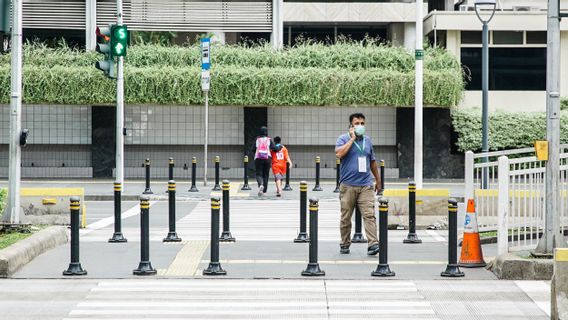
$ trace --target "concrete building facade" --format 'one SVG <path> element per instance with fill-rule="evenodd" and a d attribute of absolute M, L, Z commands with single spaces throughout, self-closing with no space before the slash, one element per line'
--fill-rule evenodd
<path fill-rule="evenodd" d="M 332 43 L 343 35 L 356 39 L 372 36 L 413 51 L 415 39 L 415 3 L 404 0 L 379 2 L 361 1 L 256 0 L 242 1 L 147 0 L 124 0 L 125 23 L 134 31 L 176 31 L 179 43 L 205 32 L 213 33 L 217 41 L 235 43 L 247 39 L 267 39 L 276 47 L 293 45 L 298 35 Z M 386 160 L 387 177 L 407 177 L 412 171 L 410 158 L 413 132 L 408 110 L 382 107 L 269 107 L 211 106 L 210 111 L 209 167 L 215 155 L 221 155 L 223 177 L 239 179 L 242 175 L 242 156 L 251 154 L 252 142 L 259 126 L 268 125 L 271 136 L 279 135 L 289 148 L 295 163 L 295 177 L 313 177 L 313 160 L 316 155 L 322 156 L 322 176 L 329 179 L 335 176 L 333 146 L 338 135 L 347 130 L 347 116 L 353 112 L 363 112 L 368 116 L 369 132 L 375 144 L 378 157 Z M 104 106 L 25 105 L 22 127 L 30 129 L 30 144 L 23 150 L 22 173 L 24 177 L 111 177 L 114 164 L 114 107 Z M 545 107 L 544 83 L 546 42 L 546 2 L 541 0 L 499 0 L 497 15 L 490 24 L 491 37 L 490 62 L 490 108 L 514 111 L 542 111 Z M 189 178 L 191 157 L 198 157 L 200 176 L 203 156 L 204 110 L 199 106 L 127 105 L 125 117 L 126 136 L 125 173 L 126 178 L 140 178 L 143 174 L 142 163 L 145 158 L 152 159 L 154 176 L 167 177 L 167 157 L 176 158 L 176 176 Z M 445 47 L 456 55 L 465 67 L 469 77 L 461 107 L 480 106 L 481 25 L 472 9 L 473 1 L 430 0 L 424 3 L 424 36 L 432 45 Z M 110 0 L 25 0 L 23 15 L 24 36 L 29 39 L 61 36 L 90 50 L 95 46 L 94 28 L 113 23 L 116 3 Z M 9 128 L 8 105 L 0 105 L 0 177 L 7 177 L 8 155 L 7 135 Z M 449 112 L 427 108 L 425 112 L 426 123 L 431 123 L 435 135 L 451 135 Z M 438 152 L 450 153 L 451 141 L 435 138 L 433 133 L 427 139 L 432 157 L 425 157 L 425 165 L 435 167 Z M 426 170 L 426 177 L 459 178 L 461 162 L 457 161 L 453 170 Z M 568 21 L 562 21 L 562 61 L 568 61 Z M 568 81 L 561 81 L 561 96 L 568 96 Z M 568 68 L 562 67 L 561 79 L 568 79 Z M 561 8 L 568 8 L 568 0 L 561 0 Z"/>

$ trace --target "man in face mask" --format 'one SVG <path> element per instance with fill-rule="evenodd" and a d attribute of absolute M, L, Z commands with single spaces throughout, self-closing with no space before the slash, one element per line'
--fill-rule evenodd
<path fill-rule="evenodd" d="M 340 253 L 345 254 L 350 253 L 351 235 L 351 219 L 355 206 L 359 208 L 362 214 L 366 235 L 368 239 L 368 255 L 376 255 L 379 250 L 375 212 L 375 192 L 379 192 L 381 183 L 371 139 L 365 135 L 365 116 L 361 113 L 354 113 L 349 116 L 350 125 L 348 132 L 338 137 L 335 148 L 336 156 L 341 160 L 340 175 L 340 197 L 341 213 L 340 230 L 341 236 Z M 372 177 L 374 176 L 374 187 Z"/>

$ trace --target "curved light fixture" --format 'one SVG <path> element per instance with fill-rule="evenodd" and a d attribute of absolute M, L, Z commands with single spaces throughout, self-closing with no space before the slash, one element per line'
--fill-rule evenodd
<path fill-rule="evenodd" d="M 494 0 L 475 0 L 474 3 L 474 8 L 477 16 L 479 20 L 483 23 L 489 23 L 492 19 L 495 13 L 496 9 L 496 1 Z M 491 14 L 488 19 L 483 19 L 480 14 L 481 9 L 482 10 L 491 10 Z"/>

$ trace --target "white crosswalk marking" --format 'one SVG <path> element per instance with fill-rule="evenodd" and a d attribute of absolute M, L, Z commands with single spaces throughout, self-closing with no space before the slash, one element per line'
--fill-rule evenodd
<path fill-rule="evenodd" d="M 289 242 L 299 234 L 299 201 L 289 200 L 280 200 L 271 202 L 260 200 L 232 200 L 230 204 L 231 233 L 240 241 L 284 241 Z M 176 230 L 179 236 L 185 240 L 210 240 L 210 222 L 211 216 L 210 201 L 200 201 L 190 214 L 177 221 Z M 338 201 L 322 201 L 319 206 L 318 233 L 320 241 L 340 241 L 339 225 L 340 210 Z M 446 240 L 440 234 L 433 230 L 418 230 L 419 237 L 425 242 L 443 242 Z M 408 231 L 402 230 L 390 230 L 389 235 L 389 242 L 402 242 L 406 237 Z M 167 228 L 151 228 L 150 233 L 150 241 L 161 241 L 167 232 Z M 81 241 L 108 241 L 108 234 L 99 234 L 81 238 Z M 139 228 L 127 229 L 129 241 L 140 241 Z"/>
<path fill-rule="evenodd" d="M 241 241 L 253 240 L 274 241 L 289 241 L 297 236 L 299 229 L 299 202 L 283 200 L 276 203 L 259 200 L 246 200 L 240 201 L 236 200 L 231 202 L 231 231 Z M 179 232 L 186 232 L 191 238 L 200 239 L 210 239 L 210 203 L 201 201 L 191 213 L 179 221 L 177 225 Z M 336 241 L 340 240 L 339 227 L 339 220 L 340 210 L 338 201 L 326 201 L 320 203 L 318 215 L 318 232 L 320 241 Z M 424 242 L 438 242 L 445 240 L 436 233 L 420 233 Z M 407 232 L 400 231 L 396 232 L 389 232 L 390 241 L 402 241 L 406 236 Z"/>
<path fill-rule="evenodd" d="M 102 281 L 96 287 L 92 288 L 84 301 L 79 303 L 69 314 L 67 320 L 76 319 L 117 319 L 126 320 L 143 318 L 155 320 L 162 319 L 308 319 L 352 318 L 357 317 L 369 319 L 437 319 L 430 303 L 419 292 L 414 282 L 406 281 L 383 281 L 297 280 L 153 280 Z"/>

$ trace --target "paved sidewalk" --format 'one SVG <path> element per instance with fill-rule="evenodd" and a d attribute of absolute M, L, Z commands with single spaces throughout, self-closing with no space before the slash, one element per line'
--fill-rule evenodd
<path fill-rule="evenodd" d="M 308 256 L 308 244 L 299 244 L 292 241 L 298 234 L 299 217 L 297 201 L 233 200 L 231 204 L 231 231 L 237 242 L 220 245 L 220 256 L 222 265 L 228 272 L 227 278 L 270 278 L 293 279 L 302 278 L 300 274 L 307 264 Z M 206 201 L 177 202 L 177 231 L 183 243 L 167 244 L 160 242 L 167 234 L 167 202 L 153 201 L 150 210 L 150 260 L 159 273 L 156 277 L 202 277 L 202 270 L 207 267 L 209 258 L 210 220 L 210 204 Z M 87 278 L 134 278 L 131 271 L 138 266 L 140 249 L 139 210 L 136 201 L 123 204 L 123 231 L 129 243 L 115 244 L 106 242 L 113 233 L 112 202 L 98 202 L 90 205 L 90 214 L 98 218 L 81 231 L 81 261 L 84 268 L 88 270 Z M 397 274 L 396 279 L 441 279 L 440 272 L 444 270 L 447 263 L 447 231 L 419 230 L 419 236 L 424 242 L 418 245 L 401 244 L 408 231 L 392 229 L 389 233 L 389 256 L 391 267 Z M 366 256 L 366 244 L 353 244 L 351 255 L 340 255 L 338 243 L 339 235 L 338 220 L 339 204 L 338 200 L 322 200 L 320 204 L 319 235 L 319 258 L 321 266 L 326 272 L 326 279 L 371 279 L 370 273 L 377 267 L 377 257 Z M 38 257 L 16 274 L 15 278 L 63 278 L 60 272 L 67 267 L 69 260 L 69 244 L 54 249 Z M 490 271 L 479 269 L 463 269 L 466 274 L 465 279 L 496 279 Z M 487 259 L 495 254 L 495 245 L 486 245 L 483 250 Z"/>

